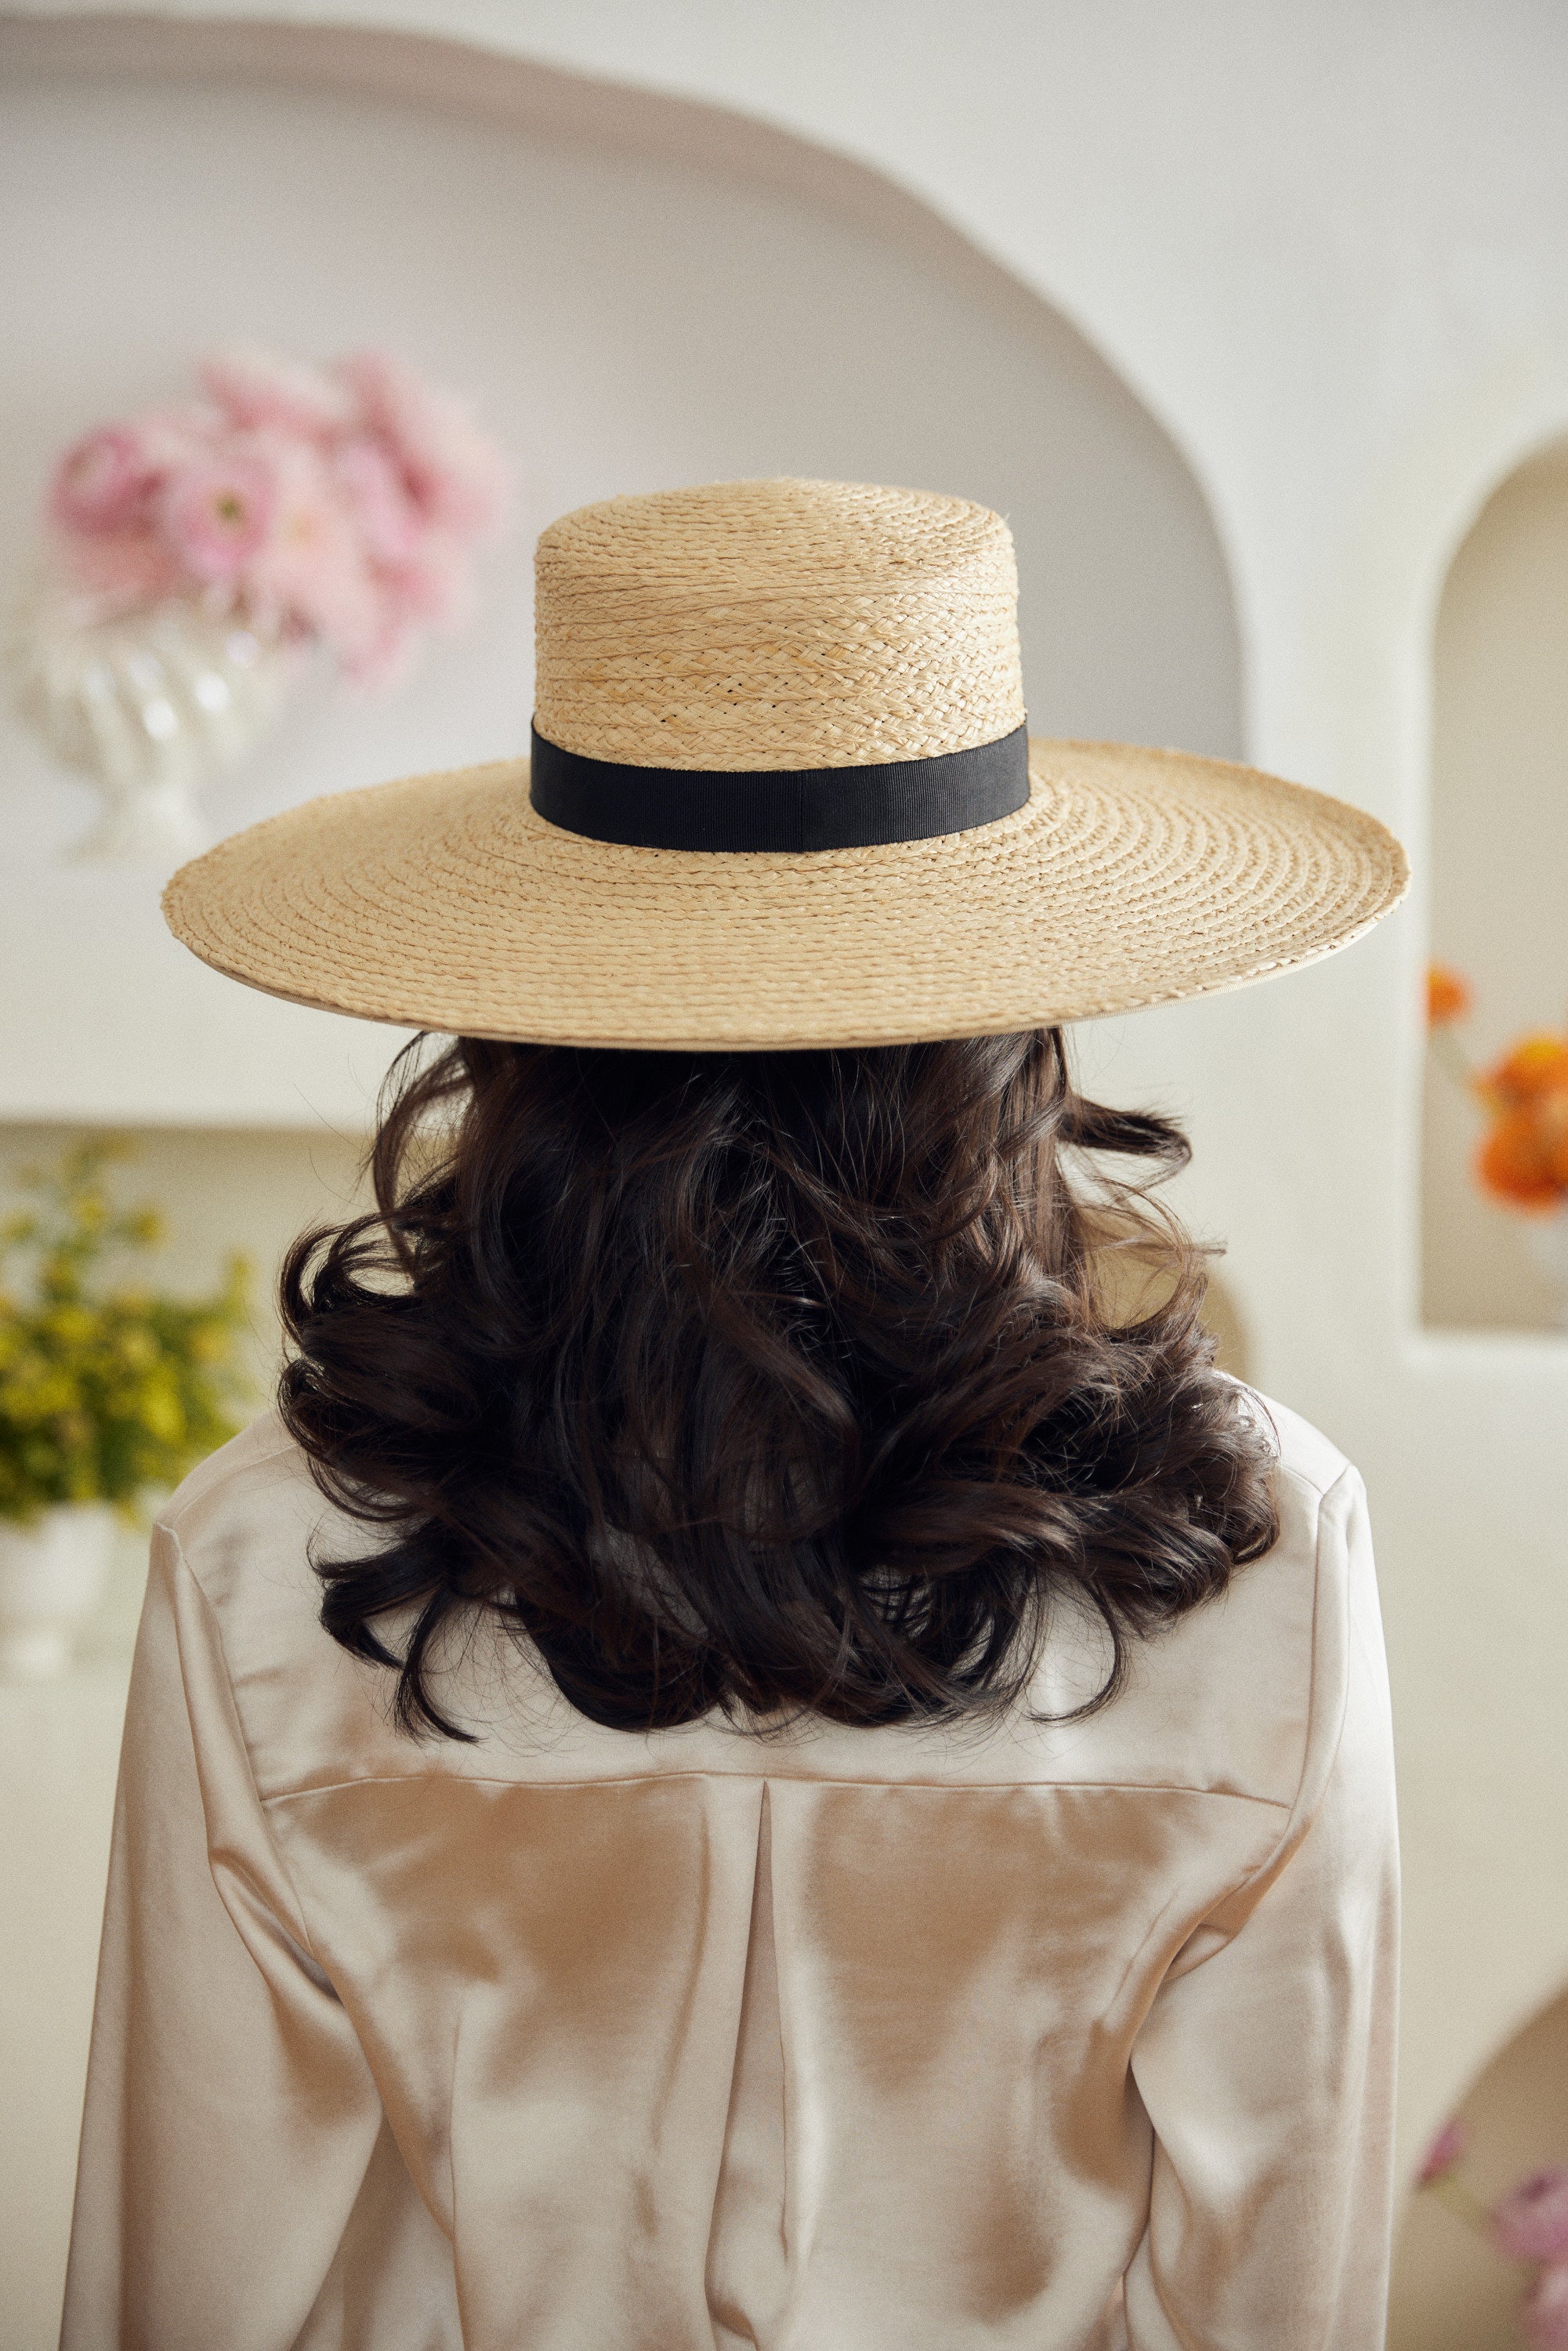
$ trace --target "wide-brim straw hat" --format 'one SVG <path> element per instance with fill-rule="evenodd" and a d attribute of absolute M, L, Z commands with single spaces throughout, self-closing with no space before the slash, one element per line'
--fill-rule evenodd
<path fill-rule="evenodd" d="M 1019 664 L 1013 543 L 1001 518 L 971 502 L 905 490 L 782 479 L 615 498 L 570 514 L 544 532 L 538 549 L 533 754 L 307 802 L 227 840 L 176 873 L 163 900 L 171 928 L 203 960 L 246 984 L 306 1005 L 426 1030 L 584 1046 L 730 1049 L 887 1043 L 1029 1029 L 1206 995 L 1288 971 L 1351 943 L 1398 901 L 1407 883 L 1404 852 L 1382 824 L 1349 804 L 1244 767 L 1171 750 L 1028 737 Z"/>

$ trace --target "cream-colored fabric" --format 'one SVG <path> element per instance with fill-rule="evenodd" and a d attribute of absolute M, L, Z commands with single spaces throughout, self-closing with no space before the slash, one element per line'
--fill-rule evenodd
<path fill-rule="evenodd" d="M 306 1548 L 326 1512 L 279 1425 L 263 1420 L 187 1481 L 158 1534 L 128 1720 L 67 2301 L 64 2351 L 1369 2351 L 1383 2341 L 1396 1958 L 1395 1832 L 1386 1684 L 1364 1501 L 1355 1471 L 1307 1424 L 1277 1407 L 1281 1541 L 1225 1597 L 1137 1650 L 1127 1693 L 1087 1722 L 953 1734 L 811 1727 L 761 1742 L 712 1723 L 639 1740 L 574 1717 L 529 1667 L 483 1638 L 452 1661 L 444 1696 L 481 1734 L 474 1746 L 412 1744 L 387 1726 L 385 1681 L 320 1632 Z M 1040 1677 L 1047 1707 L 1081 1696 L 1101 1663 L 1090 1634 L 1063 1622 Z"/>

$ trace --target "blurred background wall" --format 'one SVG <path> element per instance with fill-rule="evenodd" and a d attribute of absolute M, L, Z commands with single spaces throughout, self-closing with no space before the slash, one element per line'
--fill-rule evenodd
<path fill-rule="evenodd" d="M 384 705 L 316 695 L 206 803 L 214 833 L 320 790 L 517 749 L 528 726 L 530 541 L 553 514 L 610 491 L 789 470 L 940 486 L 1000 507 L 1018 539 L 1031 725 L 1238 754 L 1373 808 L 1413 845 L 1413 901 L 1369 942 L 1287 984 L 1081 1032 L 1092 1082 L 1181 1113 L 1198 1148 L 1182 1206 L 1229 1249 L 1224 1275 L 1254 1376 L 1323 1426 L 1365 1469 L 1379 1541 L 1396 1709 L 1408 1882 L 1402 2159 L 1568 1980 L 1568 1792 L 1560 1698 L 1568 1638 L 1564 1451 L 1568 1352 L 1530 1264 L 1476 1271 L 1454 1104 L 1428 1106 L 1425 1178 L 1420 977 L 1430 942 L 1502 976 L 1517 949 L 1563 1019 L 1561 636 L 1521 618 L 1563 608 L 1560 464 L 1539 455 L 1568 432 L 1568 152 L 1560 134 L 1568 20 L 1546 5 L 800 5 L 766 15 L 703 0 L 339 0 L 336 6 L 123 13 L 37 6 L 0 21 L 5 317 L 0 532 L 18 559 L 52 455 L 78 429 L 174 389 L 196 351 L 236 333 L 316 357 L 378 341 L 476 394 L 523 470 L 516 535 L 491 560 L 479 622 Z M 159 876 L 71 866 L 86 797 L 5 730 L 0 1160 L 104 1123 L 142 1134 L 140 1185 L 172 1211 L 174 1277 L 195 1283 L 232 1242 L 268 1260 L 293 1222 L 341 1210 L 376 1081 L 397 1039 L 232 989 L 169 943 L 154 914 Z M 47 2341 L 57 2280 L 123 1651 L 139 1570 L 130 1553 L 97 1652 L 68 1687 L 0 1708 L 6 1771 L 0 2004 L 24 2108 L 0 2184 L 17 2256 L 8 2342 Z M 1409 2285 L 1396 2342 L 1508 2341 L 1473 2303 L 1449 2335 Z M 1416 2249 L 1428 2289 L 1448 2240 Z M 1470 842 L 1493 854 L 1479 893 Z"/>
<path fill-rule="evenodd" d="M 1429 876 L 1433 953 L 1470 978 L 1476 1001 L 1464 1032 L 1475 1061 L 1490 1064 L 1517 1036 L 1560 1023 L 1568 992 L 1564 880 L 1568 875 L 1568 442 L 1554 442 L 1511 471 L 1489 499 L 1455 556 L 1443 587 L 1434 630 Z M 1550 1328 L 1559 1303 L 1542 1264 L 1533 1220 L 1500 1213 L 1472 1180 L 1473 1109 L 1445 1067 L 1429 1067 L 1424 1100 L 1422 1312 L 1430 1326 Z"/>

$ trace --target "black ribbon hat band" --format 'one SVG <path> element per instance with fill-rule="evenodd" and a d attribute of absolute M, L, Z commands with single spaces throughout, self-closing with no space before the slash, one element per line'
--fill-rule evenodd
<path fill-rule="evenodd" d="M 1027 726 L 994 742 L 923 759 L 806 770 L 729 771 L 674 769 L 609 762 L 568 752 L 532 731 L 530 799 L 535 810 L 550 824 L 584 837 L 629 846 L 698 852 L 806 852 L 879 845 L 930 838 L 993 822 L 1025 804 L 1030 795 Z"/>

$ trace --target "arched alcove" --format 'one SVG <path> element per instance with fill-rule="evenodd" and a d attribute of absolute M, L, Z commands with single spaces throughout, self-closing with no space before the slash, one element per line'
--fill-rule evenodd
<path fill-rule="evenodd" d="M 238 335 L 311 356 L 381 343 L 475 394 L 521 464 L 520 514 L 470 635 L 436 649 L 410 689 L 386 705 L 316 701 L 208 800 L 215 833 L 315 793 L 519 749 L 531 702 L 531 539 L 555 513 L 609 493 L 744 474 L 793 472 L 915 483 L 975 496 L 1009 515 L 1019 549 L 1026 674 L 1037 729 L 1178 743 L 1230 756 L 1241 748 L 1239 654 L 1231 590 L 1211 517 L 1192 473 L 1155 419 L 1066 319 L 889 181 L 760 123 L 430 39 L 302 26 L 214 24 L 185 16 L 0 21 L 0 301 L 7 329 L 0 392 L 0 546 L 19 557 L 55 452 L 81 428 L 173 392 L 203 347 Z M 7 850 L 0 938 L 0 1163 L 47 1149 L 71 1127 L 112 1123 L 141 1134 L 143 1163 L 126 1181 L 162 1198 L 181 1241 L 162 1270 L 178 1288 L 235 1240 L 269 1258 L 285 1228 L 341 1209 L 352 1139 L 394 1039 L 235 989 L 172 946 L 157 915 L 158 876 L 65 865 L 57 852 L 84 825 L 85 800 L 2 713 Z M 0 1975 L 26 1989 L 12 2014 L 13 2125 L 0 2184 L 18 2255 L 4 2289 L 5 2341 L 53 2339 L 85 2049 L 121 1676 L 113 1649 L 136 1603 L 129 1558 L 120 1622 L 90 1677 L 7 1719 L 12 1763 Z"/>
<path fill-rule="evenodd" d="M 1474 991 L 1474 1011 L 1446 1034 L 1427 1070 L 1422 1138 L 1422 1308 L 1429 1327 L 1541 1331 L 1557 1326 L 1563 1304 L 1533 1243 L 1536 1220 L 1490 1199 L 1475 1179 L 1473 1162 L 1482 1121 L 1464 1088 L 1460 1060 L 1485 1068 L 1523 1034 L 1549 1029 L 1568 1036 L 1568 441 L 1559 441 L 1521 464 L 1491 495 L 1457 551 L 1445 581 L 1435 624 L 1428 894 L 1432 956 L 1466 975 Z"/>
<path fill-rule="evenodd" d="M 1397 2232 L 1390 2310 L 1389 2351 L 1516 2351 L 1522 2339 L 1514 2317 L 1525 2273 L 1506 2261 L 1447 2201 L 1417 2189 L 1407 2199 Z M 1465 2142 L 1454 2176 L 1464 2195 L 1488 2207 L 1528 2176 L 1549 2164 L 1568 2164 L 1568 1995 L 1567 1990 L 1516 2033 L 1482 2070 L 1456 2112 Z"/>
<path fill-rule="evenodd" d="M 203 347 L 238 335 L 310 355 L 381 343 L 475 393 L 521 463 L 520 514 L 474 632 L 432 655 L 413 688 L 385 705 L 319 700 L 209 799 L 217 833 L 318 791 L 517 750 L 526 742 L 531 681 L 530 545 L 546 519 L 606 493 L 749 474 L 790 472 L 935 486 L 977 497 L 1009 516 L 1019 550 L 1026 676 L 1036 730 L 1239 749 L 1239 663 L 1232 597 L 1211 518 L 1189 469 L 1155 420 L 1067 321 L 917 203 L 870 172 L 758 123 L 437 42 L 362 32 L 99 19 L 0 26 L 5 308 L 12 361 L 0 439 L 0 517 L 6 545 L 23 546 L 52 455 L 72 432 L 175 389 Z M 5 736 L 17 899 L 0 954 L 0 985 L 44 1010 L 0 1039 L 0 1115 L 271 1123 L 358 1118 L 387 1040 L 225 987 L 163 938 L 150 879 L 61 866 L 56 852 L 81 826 L 82 799 L 15 729 Z"/>

